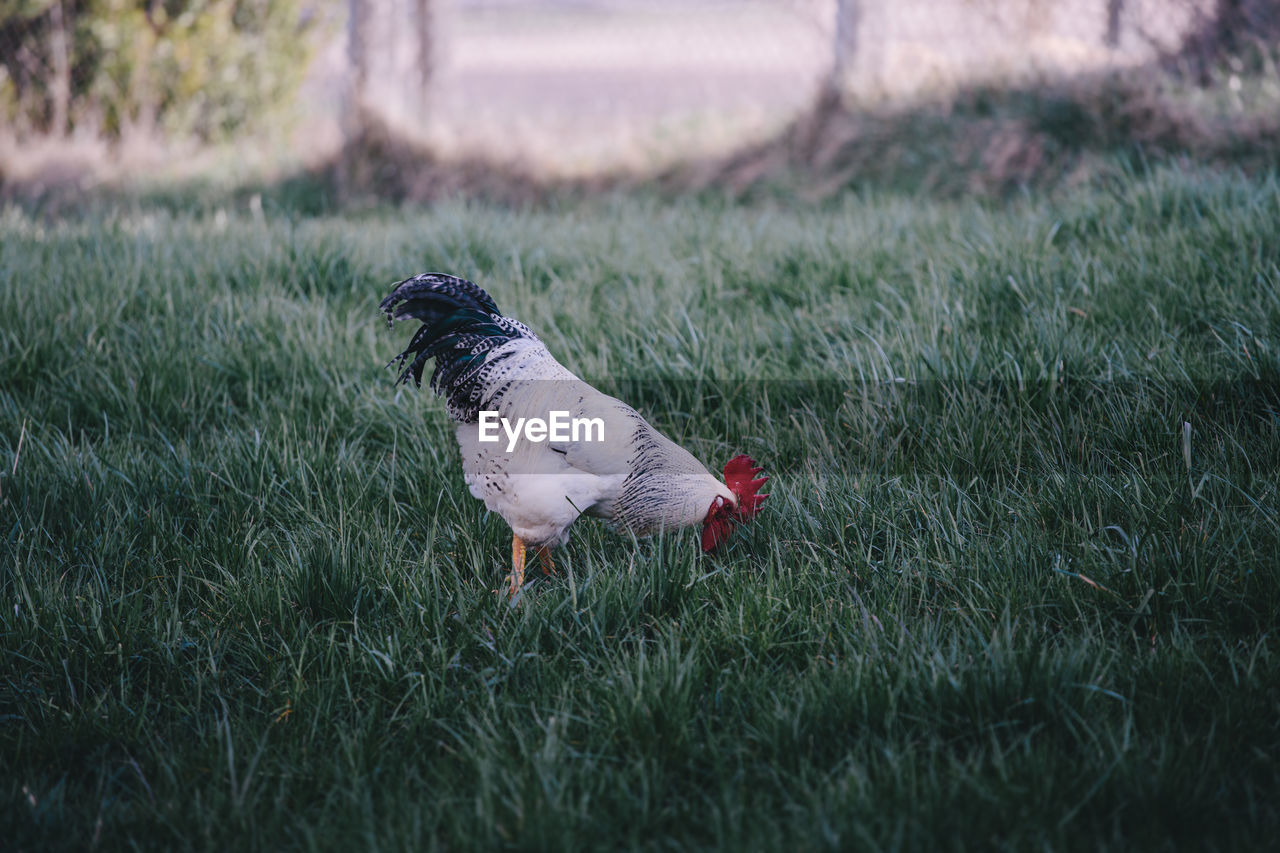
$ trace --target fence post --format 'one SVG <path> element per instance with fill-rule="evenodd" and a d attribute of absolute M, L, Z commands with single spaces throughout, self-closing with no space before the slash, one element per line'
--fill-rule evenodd
<path fill-rule="evenodd" d="M 62 137 L 68 133 L 69 125 L 69 111 L 71 80 L 69 55 L 70 49 L 65 16 L 62 0 L 54 0 L 49 10 L 50 21 L 49 48 L 52 67 L 52 77 L 50 81 L 50 96 L 52 111 L 51 124 L 49 130 L 51 136 Z"/>
<path fill-rule="evenodd" d="M 1120 43 L 1124 0 L 1106 0 L 1106 28 L 1104 38 L 1104 44 L 1109 48 L 1117 48 Z"/>
<path fill-rule="evenodd" d="M 357 159 L 361 157 L 362 141 L 366 134 L 368 115 L 368 0 L 348 0 L 347 41 L 347 77 L 343 95 L 341 118 L 342 146 L 337 159 L 336 190 L 339 198 L 348 199 L 355 191 Z"/>
<path fill-rule="evenodd" d="M 416 47 L 416 69 L 418 73 L 419 92 L 418 106 L 425 113 L 429 106 L 430 86 L 436 60 L 433 41 L 435 18 L 434 20 L 435 5 L 434 0 L 414 0 Z"/>
<path fill-rule="evenodd" d="M 830 74 L 829 85 L 838 90 L 844 90 L 848 85 L 848 79 L 856 54 L 860 20 L 859 0 L 836 0 L 832 63 Z"/>

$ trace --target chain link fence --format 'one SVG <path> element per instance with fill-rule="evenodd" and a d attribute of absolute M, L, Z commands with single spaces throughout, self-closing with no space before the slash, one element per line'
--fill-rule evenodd
<path fill-rule="evenodd" d="M 1240 33 L 1276 31 L 1277 0 L 739 0 L 89 0 L 0 0 L 0 135 L 31 144 L 66 137 L 118 140 L 145 135 L 217 141 L 291 122 L 298 145 L 335 146 L 374 119 L 441 152 L 523 159 L 571 171 L 650 162 L 666 154 L 727 148 L 779 126 L 805 109 L 825 87 L 858 104 L 904 103 L 992 82 L 1027 81 L 1121 69 L 1196 51 L 1209 55 Z"/>

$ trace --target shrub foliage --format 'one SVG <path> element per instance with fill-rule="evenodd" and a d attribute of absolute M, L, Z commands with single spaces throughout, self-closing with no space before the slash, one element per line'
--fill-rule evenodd
<path fill-rule="evenodd" d="M 251 126 L 290 98 L 302 78 L 310 51 L 314 20 L 300 0 L 0 0 L 0 119 L 22 134 L 60 134 L 73 131 L 105 134 L 113 138 L 137 129 L 214 140 Z"/>

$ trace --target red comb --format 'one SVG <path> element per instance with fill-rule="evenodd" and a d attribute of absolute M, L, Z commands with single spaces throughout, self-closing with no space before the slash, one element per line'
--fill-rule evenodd
<path fill-rule="evenodd" d="M 768 494 L 756 494 L 769 477 L 756 478 L 764 469 L 760 467 L 748 456 L 744 454 L 735 457 L 724 466 L 724 479 L 726 484 L 739 500 L 735 515 L 738 520 L 747 521 L 758 512 L 760 506 Z"/>

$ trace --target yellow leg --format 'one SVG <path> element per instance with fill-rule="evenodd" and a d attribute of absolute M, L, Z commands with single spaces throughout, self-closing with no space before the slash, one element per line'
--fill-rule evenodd
<path fill-rule="evenodd" d="M 547 546 L 536 548 L 536 555 L 545 575 L 556 575 L 552 554 L 552 549 Z"/>
<path fill-rule="evenodd" d="M 508 579 L 510 583 L 509 590 L 509 597 L 514 598 L 524 583 L 524 571 L 526 559 L 526 546 L 519 536 L 513 534 L 512 551 L 512 572 Z"/>

